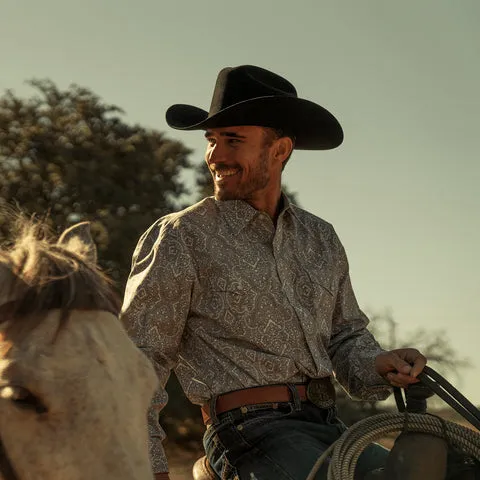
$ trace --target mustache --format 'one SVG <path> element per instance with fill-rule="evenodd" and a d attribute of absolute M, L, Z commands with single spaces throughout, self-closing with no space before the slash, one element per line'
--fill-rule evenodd
<path fill-rule="evenodd" d="M 220 170 L 233 169 L 231 168 L 240 169 L 242 168 L 240 166 L 236 164 L 232 165 L 222 162 L 217 162 L 219 163 L 213 163 L 208 165 L 208 167 L 211 171 Z"/>

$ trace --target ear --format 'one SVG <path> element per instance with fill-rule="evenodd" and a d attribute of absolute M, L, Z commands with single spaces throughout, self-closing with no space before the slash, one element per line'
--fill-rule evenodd
<path fill-rule="evenodd" d="M 21 298 L 28 286 L 23 280 L 13 273 L 11 269 L 6 265 L 4 263 L 0 263 L 0 306 L 4 304 Z"/>
<path fill-rule="evenodd" d="M 293 149 L 293 142 L 290 137 L 284 136 L 285 137 L 278 138 L 275 143 L 275 157 L 282 165 L 290 155 Z"/>
<path fill-rule="evenodd" d="M 97 260 L 97 249 L 92 237 L 89 222 L 82 222 L 72 226 L 65 230 L 57 241 L 57 245 L 60 245 L 71 251 L 76 253 L 83 257 L 90 262 L 96 264 Z"/>

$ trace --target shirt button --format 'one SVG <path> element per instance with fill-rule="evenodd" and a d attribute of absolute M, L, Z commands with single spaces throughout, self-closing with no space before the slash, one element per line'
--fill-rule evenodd
<path fill-rule="evenodd" d="M 244 406 L 240 408 L 240 410 L 242 414 L 246 414 L 248 411 L 247 407 Z"/>
<path fill-rule="evenodd" d="M 237 428 L 238 432 L 239 431 L 243 430 L 243 425 L 238 425 Z"/>

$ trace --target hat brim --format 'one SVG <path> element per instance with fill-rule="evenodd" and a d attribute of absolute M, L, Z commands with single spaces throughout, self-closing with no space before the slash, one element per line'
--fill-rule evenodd
<path fill-rule="evenodd" d="M 230 106 L 213 115 L 209 115 L 205 110 L 190 105 L 178 104 L 171 106 L 166 113 L 167 124 L 172 128 L 185 131 L 192 130 L 203 130 L 222 127 L 252 125 L 276 128 L 281 128 L 295 136 L 295 148 L 302 150 L 326 150 L 338 147 L 343 142 L 343 131 L 338 121 L 328 110 L 313 102 L 295 97 L 279 96 L 267 96 L 247 100 Z"/>

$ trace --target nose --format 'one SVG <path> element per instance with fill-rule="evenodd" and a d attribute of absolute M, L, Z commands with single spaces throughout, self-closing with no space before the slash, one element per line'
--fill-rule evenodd
<path fill-rule="evenodd" d="M 210 145 L 207 148 L 205 157 L 208 164 L 217 163 L 223 159 L 225 152 L 223 148 L 221 147 L 219 143 L 214 143 L 216 144 Z"/>

